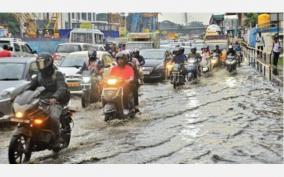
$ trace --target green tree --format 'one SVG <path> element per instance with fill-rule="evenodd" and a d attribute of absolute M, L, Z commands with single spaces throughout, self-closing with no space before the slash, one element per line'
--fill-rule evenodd
<path fill-rule="evenodd" d="M 250 27 L 255 27 L 257 23 L 258 15 L 257 13 L 246 13 L 244 14 L 246 18 L 245 22 L 245 26 Z"/>
<path fill-rule="evenodd" d="M 5 26 L 8 28 L 9 32 L 10 32 L 14 35 L 20 35 L 20 25 L 17 20 L 14 14 L 10 13 L 0 13 L 0 25 Z"/>

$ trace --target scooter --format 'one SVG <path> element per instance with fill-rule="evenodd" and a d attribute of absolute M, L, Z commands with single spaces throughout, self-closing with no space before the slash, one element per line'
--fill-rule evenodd
<path fill-rule="evenodd" d="M 124 93 L 124 86 L 125 82 L 121 79 L 113 77 L 106 78 L 108 79 L 103 80 L 103 86 L 101 98 L 103 107 L 103 112 L 105 117 L 104 119 L 106 122 L 115 119 L 124 119 L 130 117 L 130 118 L 134 118 L 136 113 L 135 114 L 134 105 L 134 100 L 133 93 L 127 93 L 129 94 L 128 101 L 128 105 L 124 105 L 123 97 Z"/>
<path fill-rule="evenodd" d="M 18 124 L 15 131 L 12 136 L 9 146 L 8 155 L 9 159 L 9 163 L 13 164 L 22 163 L 26 163 L 30 160 L 32 153 L 36 151 L 51 150 L 58 152 L 63 149 L 68 147 L 70 142 L 71 136 L 71 131 L 72 115 L 75 111 L 71 110 L 66 107 L 64 108 L 60 118 L 60 146 L 55 146 L 55 135 L 51 128 L 51 122 L 49 117 L 46 113 L 46 109 L 48 109 L 49 104 L 48 100 L 44 100 L 39 98 L 40 94 L 45 90 L 44 87 L 39 87 L 34 91 L 26 91 L 21 94 L 17 96 L 12 105 L 13 106 L 14 114 L 10 119 L 11 122 Z"/>
<path fill-rule="evenodd" d="M 186 61 L 188 61 L 186 67 L 188 72 L 187 76 L 187 80 L 190 82 L 198 79 L 198 62 L 199 62 L 197 58 L 190 58 Z"/>
<path fill-rule="evenodd" d="M 225 60 L 226 67 L 228 72 L 231 73 L 234 71 L 236 71 L 237 67 L 237 62 L 235 56 L 234 56 L 230 54 L 231 55 L 228 55 L 226 62 Z"/>
<path fill-rule="evenodd" d="M 208 77 L 211 69 L 211 65 L 210 60 L 209 58 L 202 58 L 200 65 L 201 66 L 201 70 L 202 74 L 206 77 Z"/>
<path fill-rule="evenodd" d="M 81 104 L 83 108 L 89 107 L 88 106 L 92 103 L 99 102 L 100 100 L 101 93 L 100 80 L 101 80 L 99 75 L 98 77 L 94 72 L 87 70 L 82 72 L 82 79 L 80 84 L 83 92 L 81 98 Z"/>

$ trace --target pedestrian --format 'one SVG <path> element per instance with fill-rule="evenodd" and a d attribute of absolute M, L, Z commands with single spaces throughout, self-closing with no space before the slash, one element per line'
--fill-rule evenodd
<path fill-rule="evenodd" d="M 3 49 L 4 50 L 0 51 L 0 58 L 3 57 L 11 57 L 12 55 L 9 49 L 9 46 L 5 44 L 4 46 L 3 44 Z"/>
<path fill-rule="evenodd" d="M 263 37 L 261 33 L 262 32 L 258 32 L 258 34 L 256 38 L 257 53 L 257 56 L 261 58 L 262 58 L 262 52 L 265 45 L 265 42 Z"/>
<path fill-rule="evenodd" d="M 274 75 L 278 75 L 277 67 L 278 61 L 280 54 L 281 50 L 281 46 L 278 36 L 276 36 L 278 35 L 274 36 L 273 47 L 272 45 L 273 61 L 273 73 Z"/>

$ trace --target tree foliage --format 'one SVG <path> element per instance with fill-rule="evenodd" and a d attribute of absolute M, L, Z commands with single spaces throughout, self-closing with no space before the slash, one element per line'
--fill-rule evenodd
<path fill-rule="evenodd" d="M 246 13 L 244 14 L 246 18 L 245 22 L 245 26 L 250 27 L 255 27 L 257 23 L 258 15 L 257 13 Z"/>
<path fill-rule="evenodd" d="M 20 25 L 17 20 L 15 16 L 11 13 L 0 13 L 0 25 L 5 26 L 8 28 L 9 32 L 10 32 L 14 35 L 19 35 L 20 33 Z"/>

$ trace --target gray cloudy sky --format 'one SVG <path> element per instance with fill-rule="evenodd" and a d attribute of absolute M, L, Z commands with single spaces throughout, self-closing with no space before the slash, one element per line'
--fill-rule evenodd
<path fill-rule="evenodd" d="M 160 13 L 159 17 L 159 21 L 169 20 L 176 23 L 180 24 L 184 24 L 185 22 L 185 13 Z M 210 13 L 187 13 L 188 22 L 193 21 L 200 21 L 204 23 L 204 24 L 208 24 L 209 22 L 209 20 L 212 14 Z"/>

